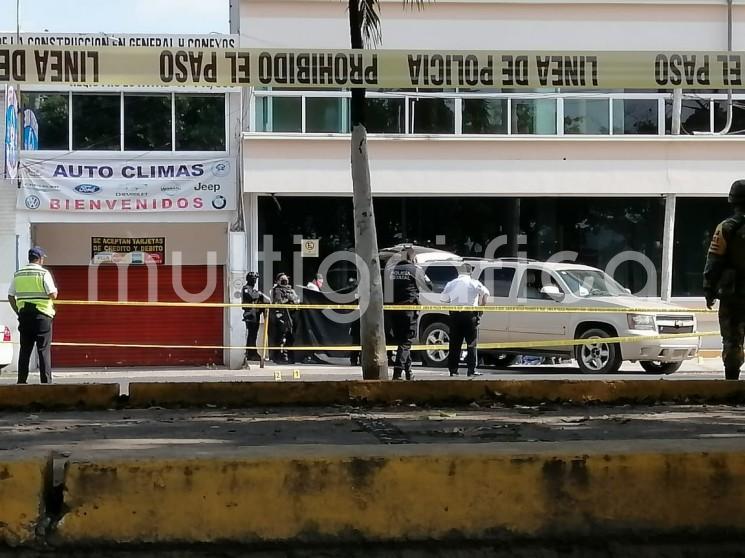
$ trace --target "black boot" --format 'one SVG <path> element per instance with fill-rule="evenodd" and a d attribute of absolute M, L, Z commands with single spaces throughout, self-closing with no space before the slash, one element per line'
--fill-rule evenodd
<path fill-rule="evenodd" d="M 394 369 L 392 380 L 401 380 L 402 378 L 402 371 L 399 369 Z"/>
<path fill-rule="evenodd" d="M 405 376 L 406 380 L 412 380 L 413 376 L 411 369 L 406 369 L 405 372 Z"/>
<path fill-rule="evenodd" d="M 739 380 L 740 370 L 725 370 L 725 379 L 730 380 Z"/>

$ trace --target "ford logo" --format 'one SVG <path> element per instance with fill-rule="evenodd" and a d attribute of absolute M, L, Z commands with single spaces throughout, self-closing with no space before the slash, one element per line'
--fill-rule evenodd
<path fill-rule="evenodd" d="M 74 188 L 75 191 L 82 194 L 93 194 L 97 193 L 102 190 L 99 186 L 92 184 L 80 184 Z"/>

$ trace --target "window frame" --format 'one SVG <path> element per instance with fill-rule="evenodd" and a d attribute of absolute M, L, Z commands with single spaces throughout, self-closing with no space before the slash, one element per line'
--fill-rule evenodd
<path fill-rule="evenodd" d="M 51 88 L 47 85 L 27 85 L 22 88 L 21 93 L 65 95 L 67 99 L 68 114 L 67 149 L 22 151 L 23 156 L 37 156 L 42 153 L 52 156 L 66 154 L 73 152 L 84 152 L 90 156 L 110 157 L 115 154 L 133 154 L 138 155 L 154 153 L 169 157 L 177 154 L 185 156 L 201 156 L 208 154 L 215 156 L 226 156 L 230 150 L 230 140 L 229 121 L 230 117 L 229 94 L 240 92 L 235 88 L 230 88 L 214 91 L 210 89 L 189 87 L 179 88 L 159 88 L 145 87 L 109 88 L 101 86 L 97 87 L 69 87 Z M 224 129 L 224 149 L 207 151 L 195 150 L 176 150 L 176 120 L 175 98 L 176 94 L 220 95 L 223 99 Z M 151 150 L 124 150 L 124 98 L 125 94 L 166 95 L 170 96 L 171 116 L 171 149 L 155 151 Z M 80 149 L 73 149 L 73 120 L 75 116 L 73 110 L 72 97 L 76 94 L 109 95 L 117 95 L 119 99 L 119 113 L 120 135 L 119 148 L 114 150 Z"/>

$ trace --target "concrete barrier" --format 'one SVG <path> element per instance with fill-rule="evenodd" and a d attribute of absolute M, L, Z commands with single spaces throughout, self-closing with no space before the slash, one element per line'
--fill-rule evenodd
<path fill-rule="evenodd" d="M 365 541 L 502 540 L 515 538 L 661 536 L 679 533 L 689 538 L 708 533 L 745 534 L 745 444 L 738 440 L 693 440 L 682 450 L 678 442 L 551 443 L 405 446 L 281 447 L 248 449 L 236 455 L 154 456 L 150 459 L 74 458 L 66 466 L 65 515 L 57 526 L 55 541 L 62 544 L 137 543 L 281 542 L 285 543 L 322 542 L 343 543 Z"/>
<path fill-rule="evenodd" d="M 119 398 L 119 384 L 40 384 L 38 385 L 0 385 L 0 410 L 14 410 L 37 409 L 51 410 L 76 409 L 107 409 L 117 405 Z"/>
<path fill-rule="evenodd" d="M 386 381 L 298 382 L 273 383 L 263 382 L 130 383 L 128 405 L 134 407 L 162 406 L 167 407 L 216 405 L 220 406 L 325 405 L 417 403 L 422 404 L 465 404 L 475 401 L 500 401 L 510 403 L 560 402 L 575 403 L 624 403 L 651 404 L 661 402 L 688 403 L 745 403 L 745 382 L 727 382 L 720 380 L 629 380 L 610 381 L 592 380 L 573 381 L 557 380 L 494 380 L 454 381 L 437 381 L 391 382 Z"/>
<path fill-rule="evenodd" d="M 25 452 L 0 452 L 0 544 L 15 546 L 33 541 L 36 536 L 36 531 L 43 516 L 45 483 L 49 460 L 46 455 L 30 455 Z"/>

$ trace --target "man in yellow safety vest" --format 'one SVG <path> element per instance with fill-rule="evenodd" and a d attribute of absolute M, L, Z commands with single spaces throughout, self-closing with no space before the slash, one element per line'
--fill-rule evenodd
<path fill-rule="evenodd" d="M 42 267 L 46 256 L 44 250 L 39 247 L 35 247 L 28 251 L 28 264 L 16 272 L 8 292 L 8 301 L 19 318 L 20 350 L 18 362 L 18 384 L 26 384 L 29 372 L 29 360 L 35 344 L 38 354 L 41 383 L 51 383 L 51 354 L 52 323 L 55 313 L 53 300 L 57 298 L 57 288 L 49 271 Z"/>

